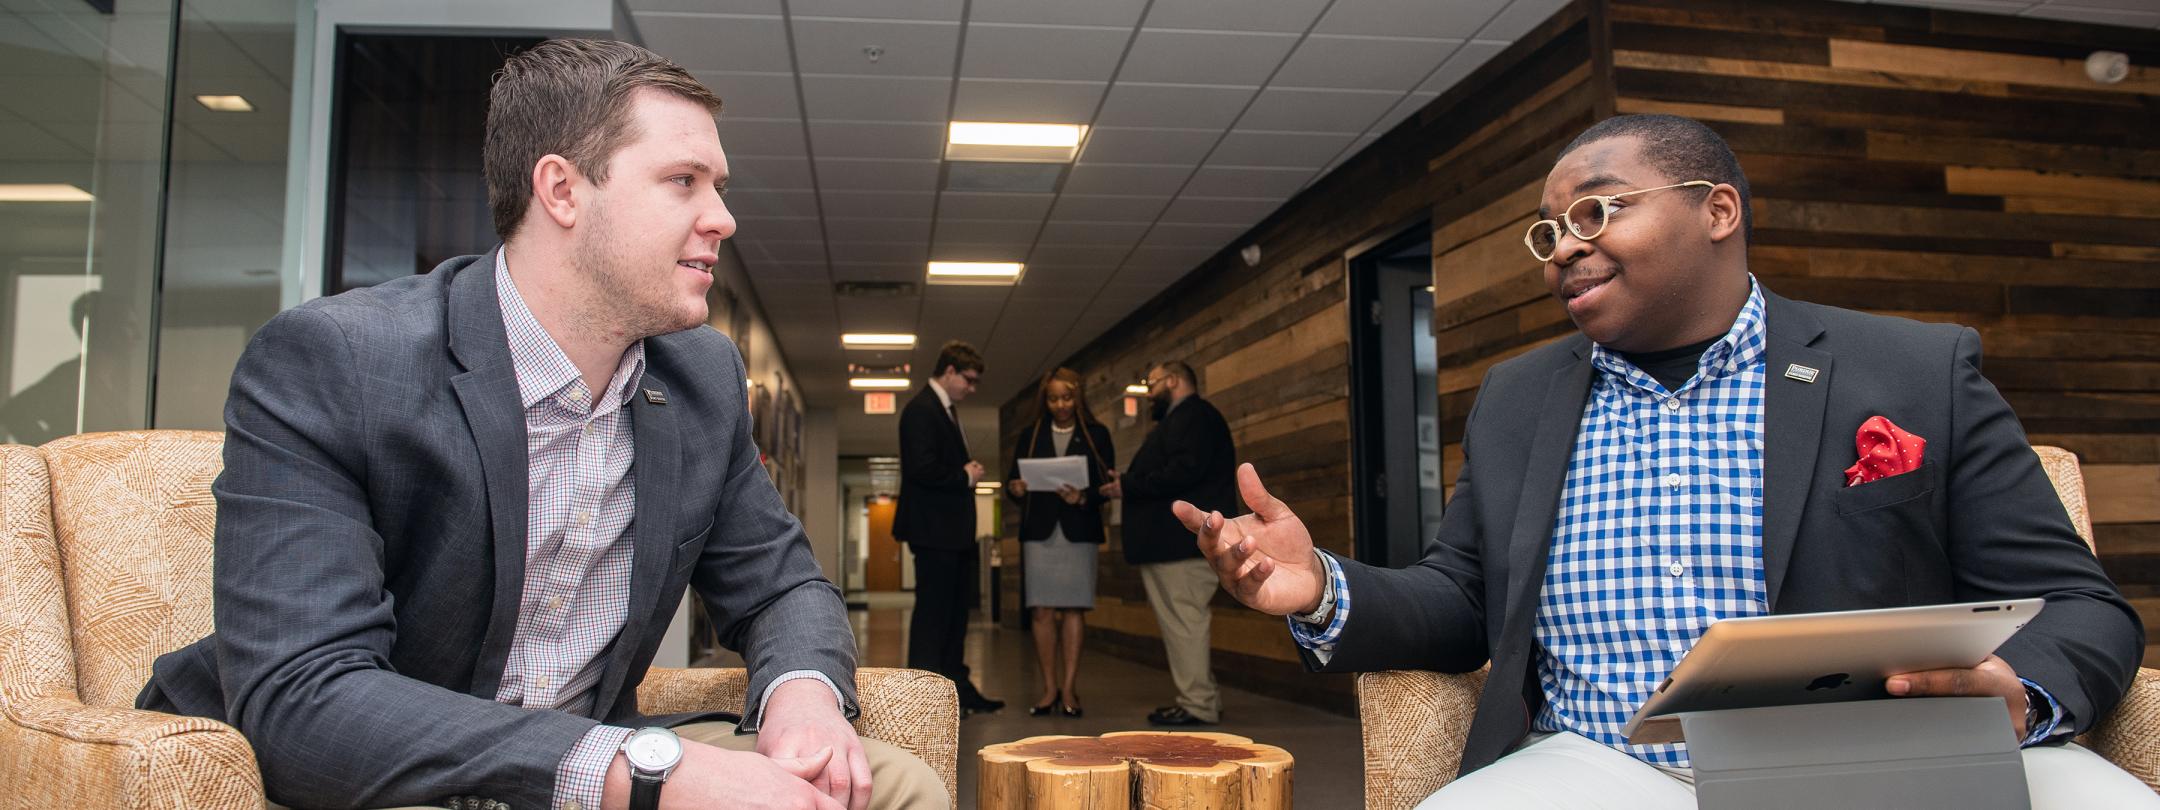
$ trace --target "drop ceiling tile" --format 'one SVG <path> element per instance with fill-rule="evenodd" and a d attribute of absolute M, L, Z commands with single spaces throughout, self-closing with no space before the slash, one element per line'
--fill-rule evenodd
<path fill-rule="evenodd" d="M 931 260 L 939 261 L 976 262 L 1022 262 L 1029 256 L 1029 246 L 1024 240 L 1001 242 L 979 242 L 933 241 L 930 251 Z M 935 285 L 941 287 L 966 285 Z"/>
<path fill-rule="evenodd" d="M 2023 12 L 2019 16 L 2099 24 L 2150 28 L 2160 24 L 2160 7 L 2148 4 L 2143 10 L 2073 7 L 2054 5 L 2042 5 Z M 2092 0 L 2080 0 L 2087 3 Z"/>
<path fill-rule="evenodd" d="M 1272 81 L 1270 86 L 1404 91 L 1413 87 L 1462 44 L 1462 40 L 1319 36 L 1306 38 Z"/>
<path fill-rule="evenodd" d="M 1147 5 L 1147 0 L 1089 0 L 1082 2 L 1067 0 L 974 0 L 968 13 L 972 21 L 1031 24 L 1123 26 L 1130 27 L 1136 25 Z"/>
<path fill-rule="evenodd" d="M 798 119 L 802 114 L 793 73 L 755 73 L 703 71 L 695 74 L 696 78 L 723 101 L 723 116 L 772 119 Z"/>
<path fill-rule="evenodd" d="M 1129 252 L 1129 247 L 1092 244 L 1079 244 L 1059 245 L 1044 243 L 1036 245 L 1034 250 L 1028 257 L 1031 262 L 1049 265 L 1078 265 L 1115 267 Z"/>
<path fill-rule="evenodd" d="M 737 240 L 739 247 L 752 254 L 773 261 L 787 263 L 822 263 L 826 261 L 825 242 L 814 240 L 774 240 L 743 238 Z"/>
<path fill-rule="evenodd" d="M 1183 186 L 1192 169 L 1187 166 L 1155 166 L 1081 163 L 1074 166 L 1067 178 L 1063 192 L 1079 194 L 1113 194 L 1146 196 L 1175 194 Z"/>
<path fill-rule="evenodd" d="M 942 156 L 946 127 L 943 123 L 858 123 L 814 121 L 810 125 L 810 142 L 818 158 L 875 158 L 939 160 Z"/>
<path fill-rule="evenodd" d="M 782 0 L 633 0 L 627 5 L 635 12 L 658 11 L 672 11 L 764 15 L 778 16 L 784 13 Z"/>
<path fill-rule="evenodd" d="M 1267 83 L 1269 76 L 1297 42 L 1296 35 L 1207 31 L 1171 31 L 1143 30 L 1136 38 L 1118 74 L 1119 81 L 1176 83 L 1237 86 L 1257 86 Z"/>
<path fill-rule="evenodd" d="M 1325 13 L 1313 30 L 1315 34 L 1335 34 L 1467 39 L 1507 4 L 1509 0 L 1447 0 L 1441 3 L 1430 0 L 1360 0 L 1356 2 L 1338 2 Z"/>
<path fill-rule="evenodd" d="M 840 297 L 835 303 L 841 328 L 849 332 L 909 333 L 914 330 L 919 307 L 914 299 L 877 299 Z M 859 352 L 847 351 L 848 356 L 858 356 Z M 827 336 L 831 340 L 837 341 L 837 336 Z"/>
<path fill-rule="evenodd" d="M 889 191 L 926 191 L 936 188 L 941 162 L 934 160 L 897 160 L 825 158 L 821 156 L 817 161 L 819 188 L 843 191 L 854 190 Z"/>
<path fill-rule="evenodd" d="M 1053 221 L 1044 225 L 1039 239 L 1044 242 L 1067 244 L 1092 244 L 1129 246 L 1135 244 L 1150 227 L 1150 223 L 1136 222 Z"/>
<path fill-rule="evenodd" d="M 1197 224 L 1249 225 L 1269 215 L 1281 205 L 1281 201 L 1272 199 L 1241 199 L 1188 197 L 1179 197 L 1163 212 L 1161 220 L 1166 223 Z"/>
<path fill-rule="evenodd" d="M 834 262 L 830 270 L 835 281 L 921 282 L 925 272 L 925 265 L 921 263 L 852 263 Z M 893 300 L 914 300 L 912 295 L 905 299 L 888 299 Z"/>
<path fill-rule="evenodd" d="M 1220 166 L 1206 166 L 1201 169 L 1186 188 L 1186 193 L 1196 196 L 1282 199 L 1294 193 L 1312 173 L 1311 169 L 1278 169 Z"/>
<path fill-rule="evenodd" d="M 1102 285 L 1098 280 L 1073 281 L 1061 279 L 1050 273 L 1045 273 L 1040 279 L 1032 272 L 1011 291 L 1013 303 L 1032 302 L 1048 302 L 1066 304 L 1075 306 L 1086 303 Z"/>
<path fill-rule="evenodd" d="M 1549 19 L 1569 4 L 1570 0 L 1516 0 L 1504 9 L 1475 36 L 1480 39 L 1511 43 Z"/>
<path fill-rule="evenodd" d="M 1271 87 L 1263 91 L 1238 123 L 1239 129 L 1317 132 L 1361 133 L 1400 99 L 1398 93 L 1276 88 Z"/>
<path fill-rule="evenodd" d="M 1060 196 L 1051 213 L 1052 221 L 1071 220 L 1083 221 L 1152 222 L 1171 199 L 1167 196 L 1142 196 L 1086 195 L 1068 193 Z"/>
<path fill-rule="evenodd" d="M 730 188 L 724 199 L 729 209 L 739 216 L 819 216 L 817 194 L 811 191 L 746 190 Z"/>
<path fill-rule="evenodd" d="M 727 184 L 731 195 L 739 191 L 747 193 L 763 190 L 807 190 L 816 187 L 811 176 L 809 160 L 805 158 L 777 156 L 756 156 L 743 159 L 730 159 L 728 163 L 730 174 Z"/>
<path fill-rule="evenodd" d="M 1011 194 L 956 192 L 946 192 L 941 195 L 938 213 L 939 218 L 995 220 L 1021 220 L 1039 223 L 1047 214 L 1054 198 L 1052 194 Z"/>
<path fill-rule="evenodd" d="M 928 242 L 848 242 L 834 241 L 829 244 L 830 253 L 836 265 L 847 264 L 909 264 L 919 267 L 924 267 L 929 258 Z"/>
<path fill-rule="evenodd" d="M 1091 131 L 1080 157 L 1084 161 L 1118 163 L 1182 164 L 1197 165 L 1221 137 L 1221 129 L 1176 130 L 1115 128 L 1100 127 Z"/>
<path fill-rule="evenodd" d="M 818 194 L 826 217 L 855 218 L 905 218 L 928 219 L 933 216 L 936 194 L 930 191 L 889 192 L 838 191 L 827 189 Z"/>
<path fill-rule="evenodd" d="M 1150 9 L 1144 25 L 1149 28 L 1198 29 L 1219 29 L 1249 31 L 1267 31 L 1296 33 L 1305 31 L 1328 4 L 1328 0 L 1270 0 L 1263 2 L 1248 0 L 1157 0 Z"/>
<path fill-rule="evenodd" d="M 899 78 L 807 76 L 802 78 L 806 112 L 814 120 L 947 123 L 951 81 L 945 78 Z"/>
<path fill-rule="evenodd" d="M 905 2 L 864 2 L 860 0 L 791 0 L 790 10 L 799 17 L 877 18 L 882 19 L 940 21 L 958 21 L 965 3 L 961 0 L 909 0 Z"/>
<path fill-rule="evenodd" d="M 1134 250 L 1133 254 L 1126 264 L 1126 268 L 1181 268 L 1188 269 L 1196 267 L 1217 253 L 1219 249 L 1204 247 L 1186 247 L 1142 246 Z"/>
<path fill-rule="evenodd" d="M 976 22 L 969 25 L 961 71 L 962 78 L 1071 80 L 1106 82 L 1116 70 L 1132 32 L 1129 28 L 1105 28 L 1062 26 L 1037 26 Z"/>
<path fill-rule="evenodd" d="M 929 240 L 931 220 L 926 218 L 827 218 L 826 223 L 827 237 L 835 241 L 904 242 L 916 242 Z"/>
<path fill-rule="evenodd" d="M 845 74 L 889 77 L 908 76 L 950 78 L 961 28 L 952 22 L 885 21 L 850 19 L 813 19 L 797 16 L 792 21 L 798 67 L 803 74 Z M 882 48 L 874 62 L 867 52 L 868 48 Z M 904 6 L 908 3 L 862 4 Z"/>
<path fill-rule="evenodd" d="M 762 120 L 743 120 L 729 117 L 724 111 L 718 123 L 719 134 L 725 151 L 732 163 L 737 155 L 766 156 L 775 155 L 796 156 L 805 155 L 804 127 L 799 120 L 770 121 Z"/>
<path fill-rule="evenodd" d="M 933 244 L 968 243 L 1028 244 L 1033 242 L 1041 226 L 1040 220 L 974 220 L 949 218 L 941 215 L 935 225 Z"/>
<path fill-rule="evenodd" d="M 1347 133 L 1323 134 L 1234 131 L 1227 134 L 1208 161 L 1216 165 L 1269 166 L 1316 168 L 1335 158 L 1355 136 Z"/>
<path fill-rule="evenodd" d="M 738 217 L 737 238 L 765 240 L 821 240 L 826 238 L 818 218 L 756 217 Z"/>
<path fill-rule="evenodd" d="M 1083 124 L 1091 120 L 1101 101 L 1107 85 L 1100 82 L 1009 81 L 974 79 L 961 79 L 956 90 L 953 115 L 954 120 L 1029 123 Z"/>
<path fill-rule="evenodd" d="M 1507 47 L 1508 43 L 1480 40 L 1472 40 L 1460 48 L 1417 88 L 1420 92 L 1443 93 Z"/>
<path fill-rule="evenodd" d="M 1254 89 L 1140 84 L 1122 80 L 1111 86 L 1096 124 L 1107 127 L 1181 128 L 1222 130 L 1230 126 L 1254 95 Z"/>
<path fill-rule="evenodd" d="M 697 13 L 655 12 L 634 12 L 633 17 L 647 47 L 691 71 L 792 72 L 787 32 L 780 17 L 728 16 Z M 713 47 L 716 42 L 727 42 L 729 47 Z"/>
<path fill-rule="evenodd" d="M 1246 232 L 1248 226 L 1232 225 L 1179 224 L 1157 223 L 1141 243 L 1142 248 L 1163 247 L 1196 247 L 1219 248 Z"/>

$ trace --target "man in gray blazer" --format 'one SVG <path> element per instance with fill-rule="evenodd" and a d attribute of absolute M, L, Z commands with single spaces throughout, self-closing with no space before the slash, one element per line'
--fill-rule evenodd
<path fill-rule="evenodd" d="M 159 659 L 138 706 L 228 721 L 252 741 L 271 801 L 310 808 L 432 804 L 559 808 L 944 806 L 945 787 L 919 759 L 855 735 L 854 646 L 843 605 L 758 461 L 745 408 L 743 359 L 725 336 L 702 326 L 719 245 L 736 227 L 721 198 L 728 171 L 713 119 L 721 102 L 677 65 L 627 44 L 558 39 L 511 58 L 492 91 L 484 162 L 500 249 L 449 261 L 429 273 L 310 302 L 280 314 L 255 335 L 233 374 L 215 535 L 215 634 Z M 639 717 L 635 691 L 687 586 L 701 595 L 724 644 L 745 654 L 751 681 L 739 723 Z"/>
<path fill-rule="evenodd" d="M 1728 618 L 2043 596 L 2047 608 L 1977 668 L 1899 674 L 1884 684 L 1892 695 L 1970 695 L 2002 698 L 2006 731 L 2021 739 L 2034 808 L 2160 807 L 2145 785 L 2068 740 L 2100 722 L 2128 690 L 2144 643 L 2139 620 L 2075 532 L 2007 402 L 1980 373 L 1978 336 L 1968 327 L 1921 323 L 1790 301 L 1770 292 L 1747 271 L 1748 184 L 1728 146 L 1707 126 L 1672 116 L 1621 116 L 1596 125 L 1565 149 L 1546 180 L 1540 216 L 1526 240 L 1580 333 L 1499 364 L 1488 373 L 1466 424 L 1463 467 L 1432 553 L 1407 569 L 1386 570 L 1315 552 L 1305 527 L 1245 466 L 1239 484 L 1255 514 L 1237 518 L 1176 506 L 1233 596 L 1262 611 L 1285 616 L 1309 666 L 1327 672 L 1415 669 L 1466 672 L 1491 663 L 1455 780 L 1423 807 L 1596 806 L 1694 808 L 1686 745 L 1627 745 L 1619 730 L 1712 622 Z M 1856 440 L 1897 430 L 1926 442 L 1906 444 L 1912 464 L 1881 472 L 1856 463 Z"/>

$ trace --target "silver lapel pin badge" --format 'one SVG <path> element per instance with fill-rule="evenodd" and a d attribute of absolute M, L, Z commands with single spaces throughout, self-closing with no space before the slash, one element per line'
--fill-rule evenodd
<path fill-rule="evenodd" d="M 669 402 L 666 397 L 661 391 L 654 389 L 643 389 L 647 402 L 653 405 L 665 405 Z"/>
<path fill-rule="evenodd" d="M 1817 380 L 1820 374 L 1818 369 L 1797 364 L 1790 364 L 1783 374 L 1786 378 L 1796 380 L 1803 383 L 1811 384 Z"/>

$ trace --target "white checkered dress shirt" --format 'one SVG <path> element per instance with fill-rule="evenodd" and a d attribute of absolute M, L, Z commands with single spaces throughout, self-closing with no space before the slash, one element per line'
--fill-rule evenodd
<path fill-rule="evenodd" d="M 1690 767 L 1684 744 L 1628 746 L 1620 729 L 1714 621 L 1767 613 L 1762 553 L 1763 399 L 1766 379 L 1764 301 L 1751 277 L 1751 294 L 1729 332 L 1703 352 L 1695 376 L 1673 391 L 1603 346 L 1592 346 L 1594 376 L 1564 485 L 1536 615 L 1537 673 L 1546 700 L 1533 724 L 1539 731 L 1569 731 L 1608 745 L 1654 765 Z M 1293 639 L 1326 660 L 1348 619 L 1348 587 L 1338 562 L 1323 553 L 1338 606 L 1322 628 L 1292 620 Z M 2043 741 L 2065 717 L 2058 703 L 2043 691 L 2049 716 L 2036 726 L 2025 744 Z"/>

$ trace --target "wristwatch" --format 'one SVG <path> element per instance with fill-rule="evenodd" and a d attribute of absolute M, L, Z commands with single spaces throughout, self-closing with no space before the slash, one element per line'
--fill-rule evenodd
<path fill-rule="evenodd" d="M 629 804 L 630 810 L 657 810 L 662 786 L 680 762 L 683 754 L 682 745 L 676 733 L 666 728 L 649 727 L 636 730 L 626 740 L 621 749 L 628 763 L 632 785 Z"/>

